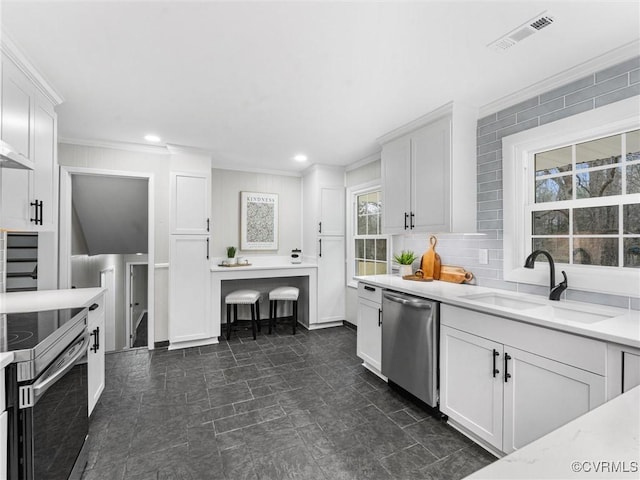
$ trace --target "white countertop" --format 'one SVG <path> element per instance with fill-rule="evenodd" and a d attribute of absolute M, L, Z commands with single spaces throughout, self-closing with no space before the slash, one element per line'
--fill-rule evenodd
<path fill-rule="evenodd" d="M 56 290 L 47 290 L 23 292 L 0 293 L 0 313 L 17 313 L 30 312 L 89 306 L 106 290 L 101 287 L 93 288 L 64 289 Z"/>
<path fill-rule="evenodd" d="M 467 479 L 567 479 L 576 478 L 603 479 L 640 478 L 640 385 L 535 441 L 495 462 L 467 477 Z M 620 469 L 614 474 L 611 466 L 606 466 L 601 462 L 619 462 Z"/>
<path fill-rule="evenodd" d="M 405 280 L 392 274 L 355 277 L 360 281 L 381 287 L 419 296 L 449 304 L 545 327 L 624 345 L 640 348 L 640 311 L 628 310 L 612 307 L 562 300 L 558 302 L 549 300 L 541 296 L 523 294 L 496 289 L 465 284 L 457 284 L 438 281 L 424 282 Z M 612 318 L 592 323 L 585 323 L 577 321 L 554 319 L 535 311 L 519 310 L 476 302 L 463 297 L 482 293 L 497 293 L 507 296 L 512 295 L 524 300 L 530 299 L 545 306 L 550 305 L 573 307 L 588 307 L 589 311 L 611 314 Z"/>

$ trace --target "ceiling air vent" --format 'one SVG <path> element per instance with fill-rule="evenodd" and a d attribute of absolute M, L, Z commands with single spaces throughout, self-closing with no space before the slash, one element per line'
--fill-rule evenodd
<path fill-rule="evenodd" d="M 554 22 L 554 18 L 547 10 L 521 25 L 507 34 L 501 37 L 488 45 L 488 48 L 497 52 L 503 52 L 509 49 L 521 41 L 548 26 Z"/>

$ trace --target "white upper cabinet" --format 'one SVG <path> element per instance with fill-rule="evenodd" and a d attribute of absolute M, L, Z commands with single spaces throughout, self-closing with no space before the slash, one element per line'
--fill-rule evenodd
<path fill-rule="evenodd" d="M 423 117 L 380 138 L 382 147 L 383 197 L 384 204 L 383 231 L 388 234 L 419 232 L 445 233 L 450 232 L 466 233 L 476 231 L 476 132 L 477 110 L 451 103 Z"/>
<path fill-rule="evenodd" d="M 210 187 L 211 183 L 210 174 L 206 173 L 171 172 L 171 234 L 207 235 L 210 230 Z"/>
<path fill-rule="evenodd" d="M 1 183 L 0 204 L 0 227 L 23 231 L 57 231 L 58 198 L 57 167 L 57 117 L 53 107 L 61 101 L 46 85 L 34 83 L 38 75 L 24 73 L 32 68 L 25 64 L 17 65 L 12 59 L 20 59 L 19 55 L 14 54 L 11 58 L 5 53 L 11 49 L 3 44 L 0 122 L 0 134 L 2 141 L 11 147 L 12 151 L 25 160 L 31 169 L 0 168 Z"/>
<path fill-rule="evenodd" d="M 318 230 L 319 235 L 325 235 L 330 236 L 339 235 L 344 235 L 345 231 L 345 191 L 344 187 L 321 187 L 320 192 L 320 206 Z"/>

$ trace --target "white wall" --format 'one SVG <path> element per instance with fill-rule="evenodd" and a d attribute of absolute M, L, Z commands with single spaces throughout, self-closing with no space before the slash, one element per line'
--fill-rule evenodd
<path fill-rule="evenodd" d="M 114 294 L 115 304 L 113 325 L 105 325 L 106 331 L 106 335 L 113 335 L 115 350 L 124 349 L 126 336 L 125 327 L 125 255 L 98 255 L 94 256 L 80 255 L 74 255 L 71 259 L 71 270 L 72 286 L 79 288 L 96 287 L 100 286 L 100 272 L 108 268 L 112 267 L 114 272 L 116 287 Z"/>
<path fill-rule="evenodd" d="M 216 257 L 226 257 L 226 246 L 233 246 L 240 247 L 240 192 L 245 191 L 278 194 L 279 206 L 279 251 L 240 251 L 239 255 L 245 256 L 264 255 L 289 255 L 294 248 L 302 248 L 302 229 L 301 225 L 302 215 L 302 183 L 300 177 L 267 174 L 218 169 L 212 169 L 212 243 L 211 256 Z"/>
<path fill-rule="evenodd" d="M 59 143 L 58 148 L 58 158 L 60 166 L 68 166 L 117 171 L 149 173 L 154 174 L 155 214 L 155 264 L 160 267 L 149 266 L 149 274 L 154 275 L 155 287 L 154 292 L 155 342 L 168 340 L 168 271 L 166 267 L 169 261 L 169 209 L 170 171 L 172 167 L 171 155 L 129 151 L 109 148 L 82 146 Z"/>

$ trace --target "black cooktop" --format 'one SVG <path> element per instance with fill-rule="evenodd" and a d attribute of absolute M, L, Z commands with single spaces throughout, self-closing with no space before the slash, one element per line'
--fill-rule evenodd
<path fill-rule="evenodd" d="M 78 314 L 82 312 L 83 308 L 72 308 L 68 309 L 63 309 L 35 312 L 7 314 L 5 327 L 2 332 L 2 338 L 0 338 L 0 352 L 16 351 L 34 348 L 66 323 L 70 321 Z"/>

